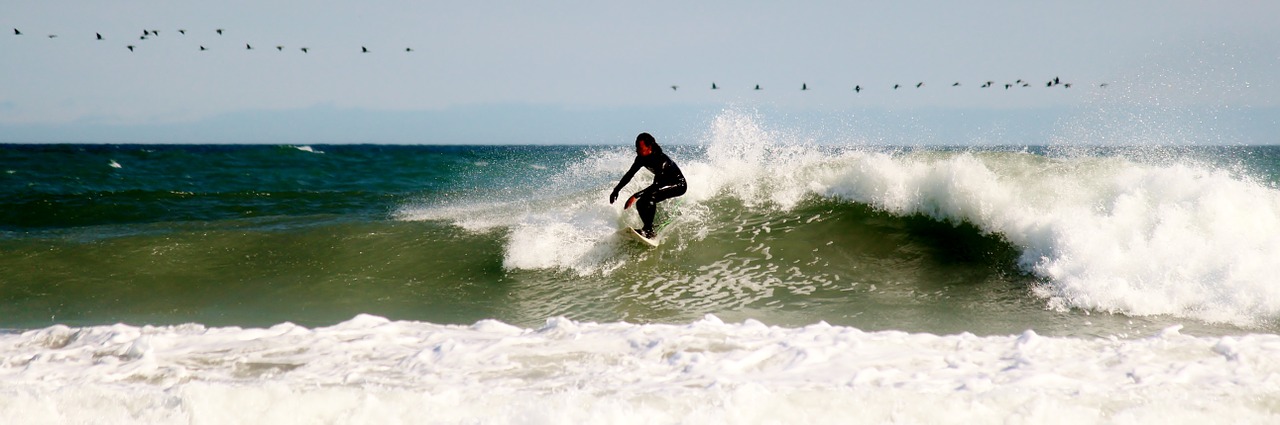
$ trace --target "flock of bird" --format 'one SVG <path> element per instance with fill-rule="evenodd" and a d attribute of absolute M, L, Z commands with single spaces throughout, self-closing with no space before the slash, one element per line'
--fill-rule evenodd
<path fill-rule="evenodd" d="M 1073 84 L 1068 82 L 1064 83 L 1057 77 L 1044 83 L 1044 87 L 1056 87 L 1071 88 Z M 1012 83 L 1003 83 L 1003 89 L 1008 90 L 1015 87 L 1031 87 L 1033 83 L 1019 79 Z M 138 39 L 143 41 L 160 36 L 160 31 L 144 29 Z M 979 86 L 983 88 L 999 87 L 995 81 L 985 81 Z M 867 88 L 861 85 L 855 85 L 852 90 L 859 93 Z M 124 46 L 131 52 L 138 48 L 134 43 Z M 806 83 L 802 83 L 799 90 L 806 91 L 811 90 Z M 721 90 L 720 86 L 713 81 L 710 90 Z M 96 40 L 102 41 L 106 38 L 100 33 L 95 33 Z M 244 50 L 255 50 L 252 44 L 246 42 Z M 20 37 L 24 33 L 14 27 L 13 34 Z M 361 45 L 360 53 L 368 53 L 372 52 L 366 47 Z M 213 31 L 220 36 L 224 35 L 225 30 L 220 28 Z M 918 82 L 913 86 L 918 89 L 925 86 L 925 82 Z M 307 54 L 311 49 L 305 46 L 298 49 L 302 52 Z M 891 89 L 896 90 L 905 87 L 899 84 L 893 84 Z M 209 50 L 205 45 L 198 45 L 199 52 Z M 178 28 L 177 32 L 181 35 L 187 35 L 187 30 Z M 284 51 L 285 47 L 281 45 L 275 45 L 276 50 Z M 962 86 L 961 82 L 954 82 L 949 86 L 954 87 Z M 50 34 L 46 36 L 51 39 L 58 38 L 58 34 Z M 674 91 L 679 89 L 679 85 L 673 85 L 669 87 Z M 763 89 L 758 83 L 753 90 L 759 91 Z M 405 47 L 404 52 L 413 52 L 412 47 Z M 1107 87 L 1108 83 L 1099 83 L 1099 87 Z"/>
<path fill-rule="evenodd" d="M 1055 77 L 1044 83 L 1044 87 L 1056 87 L 1071 88 L 1074 84 L 1067 82 L 1062 82 L 1059 77 Z M 1006 90 L 1016 87 L 1031 87 L 1032 83 L 1023 79 L 1019 79 L 1012 83 L 1004 83 L 1002 87 Z M 996 81 L 984 81 L 979 88 L 987 88 L 998 87 Z M 859 93 L 867 88 L 861 85 L 855 85 L 852 90 Z M 720 90 L 721 88 L 717 83 L 712 82 L 710 90 Z M 811 90 L 806 83 L 802 83 L 799 90 L 806 91 Z M 925 86 L 925 82 L 918 82 L 913 86 L 918 89 Z M 896 90 L 904 87 L 902 84 L 893 84 L 891 89 Z M 949 85 L 952 87 L 959 87 L 963 84 L 957 81 Z M 752 89 L 757 91 L 762 90 L 762 86 L 758 84 Z M 1109 83 L 1100 83 L 1098 86 L 1102 88 L 1108 87 Z M 678 90 L 680 86 L 676 85 L 670 86 L 673 91 Z"/>
<path fill-rule="evenodd" d="M 143 41 L 158 37 L 160 36 L 160 31 L 144 29 L 138 39 L 139 41 Z M 19 28 L 13 28 L 13 35 L 18 36 L 25 35 Z M 101 33 L 95 33 L 95 39 L 99 41 L 107 40 Z M 138 48 L 137 44 L 129 44 L 125 46 L 131 52 Z M 220 28 L 213 31 L 220 36 L 224 35 L 225 30 Z M 366 46 L 361 46 L 361 53 L 370 53 L 371 51 Z M 245 43 L 245 50 L 255 50 L 251 43 Z M 208 51 L 210 49 L 203 45 L 198 45 L 198 51 Z M 186 36 L 187 29 L 177 29 L 178 34 Z M 299 50 L 304 53 L 309 53 L 310 47 L 300 47 Z M 53 39 L 58 38 L 58 34 L 48 34 L 46 38 Z M 274 47 L 279 51 L 284 51 L 285 47 L 280 44 Z M 413 52 L 414 50 L 410 47 L 405 47 L 404 52 Z"/>

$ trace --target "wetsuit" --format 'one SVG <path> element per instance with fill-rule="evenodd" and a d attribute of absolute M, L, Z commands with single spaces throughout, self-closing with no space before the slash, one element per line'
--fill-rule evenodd
<path fill-rule="evenodd" d="M 686 194 L 687 186 L 684 176 L 676 164 L 653 143 L 653 151 L 648 155 L 638 155 L 632 165 L 614 189 L 610 198 L 611 203 L 615 200 L 619 192 L 642 166 L 654 174 L 653 183 L 649 186 L 633 195 L 638 213 L 644 224 L 641 233 L 650 238 L 654 236 L 653 222 L 656 214 L 656 204 L 661 201 Z"/>

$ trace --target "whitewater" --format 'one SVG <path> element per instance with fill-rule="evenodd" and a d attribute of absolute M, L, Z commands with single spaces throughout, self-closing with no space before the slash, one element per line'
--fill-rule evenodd
<path fill-rule="evenodd" d="M 75 329 L 59 326 L 0 337 L 0 419 L 7 423 L 627 423 L 1263 423 L 1277 420 L 1280 385 L 1280 336 L 1258 335 L 1205 338 L 1182 335 L 1175 326 L 1148 337 L 1128 339 L 1046 338 L 1031 331 L 1008 336 L 910 334 L 896 331 L 868 332 L 820 323 L 799 328 L 770 327 L 754 320 L 730 325 L 712 316 L 684 325 L 593 324 L 553 318 L 536 330 L 486 320 L 470 326 L 448 326 L 361 316 L 331 327 L 310 329 L 287 323 L 263 329 L 209 328 L 198 325 L 167 327 L 101 326 Z"/>

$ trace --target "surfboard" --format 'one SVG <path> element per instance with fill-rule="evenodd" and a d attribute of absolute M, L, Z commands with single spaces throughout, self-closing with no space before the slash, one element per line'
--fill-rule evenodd
<path fill-rule="evenodd" d="M 652 239 L 646 238 L 637 232 L 634 228 L 630 227 L 626 227 L 620 231 L 629 235 L 634 239 L 642 243 L 655 248 L 659 246 L 660 239 L 656 237 Z"/>
<path fill-rule="evenodd" d="M 623 226 L 619 231 L 627 234 L 632 238 L 651 247 L 658 247 L 661 241 L 661 235 L 664 230 L 676 220 L 678 208 L 683 204 L 677 199 L 667 208 L 660 209 L 657 214 L 657 224 L 654 229 L 660 235 L 652 239 L 646 238 L 639 234 L 633 227 L 620 217 L 619 223 Z"/>

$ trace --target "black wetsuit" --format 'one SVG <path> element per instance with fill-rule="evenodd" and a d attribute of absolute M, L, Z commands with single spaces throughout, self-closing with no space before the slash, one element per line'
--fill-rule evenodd
<path fill-rule="evenodd" d="M 633 195 L 638 213 L 644 224 L 642 231 L 647 238 L 654 235 L 653 223 L 656 213 L 656 204 L 661 201 L 686 194 L 687 186 L 684 176 L 676 164 L 655 145 L 653 150 L 649 155 L 643 156 L 637 155 L 635 161 L 612 192 L 611 203 L 615 199 L 618 193 L 631 179 L 642 166 L 654 174 L 653 183 L 649 186 Z"/>

